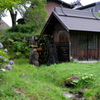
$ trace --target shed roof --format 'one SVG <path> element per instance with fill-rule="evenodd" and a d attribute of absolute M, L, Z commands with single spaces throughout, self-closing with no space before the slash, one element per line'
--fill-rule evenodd
<path fill-rule="evenodd" d="M 83 11 L 79 10 L 75 10 L 62 8 L 55 8 L 55 13 L 54 11 L 55 16 L 59 19 L 59 22 L 60 20 L 63 24 L 64 25 L 69 29 L 67 30 L 73 30 L 88 31 L 95 31 L 100 32 L 100 16 L 99 18 L 97 12 Z"/>
<path fill-rule="evenodd" d="M 60 7 L 56 7 L 54 11 L 49 19 L 50 20 L 46 23 L 50 23 L 51 19 L 52 21 L 52 16 L 54 16 L 63 26 L 67 31 L 73 30 L 80 31 L 85 31 L 96 32 L 100 32 L 100 16 L 99 18 L 97 12 L 93 12 L 81 10 L 77 10 L 64 8 Z M 43 28 L 46 28 L 48 24 L 45 24 L 47 25 Z"/>

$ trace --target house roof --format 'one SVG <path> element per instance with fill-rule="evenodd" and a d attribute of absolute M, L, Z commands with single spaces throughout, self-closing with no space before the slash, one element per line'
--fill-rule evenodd
<path fill-rule="evenodd" d="M 79 7 L 76 9 L 83 10 L 92 10 L 96 12 L 100 10 L 100 2 L 95 2 L 81 7 Z"/>
<path fill-rule="evenodd" d="M 0 30 L 4 30 L 8 28 L 10 26 L 6 23 L 1 19 L 0 20 Z"/>
<path fill-rule="evenodd" d="M 63 5 L 64 6 L 68 6 L 66 7 L 72 8 L 72 5 L 65 2 L 61 0 L 47 0 L 47 2 L 50 1 L 56 2 Z"/>
<path fill-rule="evenodd" d="M 81 10 L 77 10 L 64 8 L 60 7 L 56 7 L 55 10 L 51 15 L 51 16 L 48 21 L 42 32 L 42 34 L 44 30 L 45 32 L 45 28 L 49 25 L 47 24 L 52 22 L 53 24 L 52 17 L 54 17 L 59 21 L 67 31 L 75 30 L 78 31 L 85 31 L 96 32 L 100 32 L 100 16 L 99 18 L 97 12 L 93 12 Z"/>

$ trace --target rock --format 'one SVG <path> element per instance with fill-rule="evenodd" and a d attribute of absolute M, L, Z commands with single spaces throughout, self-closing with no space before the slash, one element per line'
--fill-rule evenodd
<path fill-rule="evenodd" d="M 86 91 L 90 89 L 87 88 L 85 88 L 78 91 L 79 94 L 82 94 Z"/>
<path fill-rule="evenodd" d="M 74 100 L 87 100 L 84 96 L 84 92 L 90 89 L 87 88 L 86 88 L 79 90 L 80 91 L 73 93 L 75 92 L 70 92 L 70 93 L 63 91 L 65 92 L 63 92 L 66 98 L 69 99 L 67 98 Z M 94 96 L 92 96 L 88 97 L 93 99 L 88 99 L 91 100 L 96 100 Z"/>
<path fill-rule="evenodd" d="M 67 99 L 76 100 L 86 100 L 83 96 L 83 94 L 77 94 L 73 93 L 63 92 L 65 96 Z"/>
<path fill-rule="evenodd" d="M 33 48 L 32 47 L 30 54 L 30 64 L 32 64 L 38 66 L 39 66 L 39 60 L 38 62 L 39 56 L 39 55 L 37 51 Z"/>
<path fill-rule="evenodd" d="M 85 100 L 87 99 L 82 96 L 84 96 L 84 92 L 90 89 L 86 88 L 85 88 L 80 90 L 79 90 L 77 94 L 75 96 L 75 100 Z"/>
<path fill-rule="evenodd" d="M 71 93 L 65 92 L 63 92 L 66 98 L 69 98 L 74 99 L 75 97 L 75 95 Z"/>
<path fill-rule="evenodd" d="M 23 74 L 19 76 L 21 77 L 20 78 L 31 76 L 28 74 Z"/>
<path fill-rule="evenodd" d="M 78 94 L 74 96 L 77 98 L 82 98 L 83 97 L 83 93 L 78 93 Z"/>
<path fill-rule="evenodd" d="M 74 75 L 70 77 L 65 80 L 65 86 L 71 87 L 76 85 L 77 83 L 73 81 L 76 80 L 78 81 L 79 79 L 80 78 L 75 75 Z"/>

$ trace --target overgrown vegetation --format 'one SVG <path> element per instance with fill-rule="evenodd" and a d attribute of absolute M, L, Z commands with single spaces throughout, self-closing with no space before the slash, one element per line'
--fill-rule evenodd
<path fill-rule="evenodd" d="M 13 65 L 13 69 L 10 73 L 8 70 L 5 74 L 4 81 L 1 81 L 0 84 L 0 100 L 66 100 L 66 98 L 64 94 L 63 95 L 63 91 L 70 92 L 68 91 L 76 92 L 84 88 L 88 88 L 89 90 L 84 93 L 84 95 L 87 99 L 88 100 L 94 100 L 93 98 L 97 98 L 95 100 L 99 100 L 100 99 L 99 95 L 100 96 L 99 90 L 100 86 L 99 81 L 100 81 L 99 74 L 100 66 L 100 62 L 94 63 L 81 63 L 71 62 L 67 63 L 56 64 L 49 66 L 41 65 L 43 66 L 38 67 L 29 64 L 27 59 L 18 59 L 14 61 L 15 63 L 14 67 Z M 67 87 L 64 85 L 64 81 L 69 77 L 73 75 L 77 75 L 79 77 L 85 77 L 86 79 L 86 80 L 84 79 L 85 80 L 80 84 L 78 84 L 74 87 Z M 87 77 L 88 75 L 88 79 L 91 75 L 92 73 L 93 77 L 91 78 L 95 78 L 92 82 L 94 83 L 92 84 L 91 85 L 90 80 L 87 80 L 86 75 Z M 85 82 L 84 81 L 88 81 L 86 82 L 90 84 L 81 84 Z"/>
<path fill-rule="evenodd" d="M 14 64 L 14 61 L 10 61 L 9 59 L 8 52 L 7 54 L 8 50 L 3 48 L 3 44 L 1 42 L 0 44 L 0 81 L 3 81 L 4 79 L 4 74 L 6 70 L 6 69 L 11 70 L 12 70 L 12 64 Z"/>
<path fill-rule="evenodd" d="M 29 47 L 29 43 L 27 39 L 28 37 L 32 35 L 32 34 L 23 33 L 17 32 L 18 33 L 14 32 L 16 33 L 12 32 L 7 32 L 0 34 L 0 42 L 4 44 L 4 48 L 5 47 L 8 49 L 10 58 L 17 58 L 21 57 L 19 58 L 25 57 L 29 57 L 30 48 Z"/>
<path fill-rule="evenodd" d="M 47 13 L 45 7 L 45 2 L 46 4 L 45 0 L 16 0 L 18 1 L 12 0 L 8 0 L 10 1 L 6 0 L 4 1 L 0 0 L 0 12 L 1 18 L 5 12 L 6 15 L 5 11 L 9 11 L 11 17 L 12 23 L 12 32 L 16 32 L 16 20 L 18 13 L 19 12 L 23 19 L 24 18 L 26 20 L 25 23 L 26 24 L 33 26 L 33 28 L 35 27 L 34 31 L 36 28 L 37 30 L 43 28 L 44 24 L 45 24 L 46 18 Z M 29 6 L 30 4 L 30 8 Z"/>
<path fill-rule="evenodd" d="M 15 59 L 13 63 L 15 62 L 14 66 L 13 64 L 13 71 L 8 71 L 8 70 L 2 74 L 1 74 L 0 78 L 3 77 L 0 80 L 0 100 L 65 100 L 67 99 L 64 94 L 63 92 L 71 92 L 76 93 L 80 90 L 85 88 L 88 89 L 84 94 L 84 97 L 88 100 L 100 100 L 100 93 L 99 91 L 100 87 L 99 80 L 100 82 L 99 74 L 100 66 L 100 62 L 94 63 L 80 63 L 72 62 L 56 64 L 49 66 L 42 65 L 39 67 L 34 66 L 29 64 L 29 54 L 30 50 L 29 46 L 29 42 L 26 38 L 27 38 L 41 31 L 45 23 L 46 16 L 46 12 L 44 8 L 45 6 L 45 0 L 28 0 L 30 1 L 32 5 L 28 8 L 26 9 L 26 13 L 21 12 L 25 18 L 27 24 L 23 25 L 17 25 L 16 27 L 16 16 L 17 14 L 14 8 L 17 7 L 24 5 L 24 7 L 27 0 L 18 0 L 18 2 L 13 1 L 15 0 L 10 0 L 8 4 L 7 0 L 5 2 L 1 0 L 2 1 L 0 4 L 0 8 L 4 9 L 9 8 L 10 13 L 13 18 L 12 19 L 13 28 L 8 28 L 7 30 L 0 34 L 0 42 L 4 44 L 4 45 L 8 50 L 10 59 Z M 76 80 L 72 80 L 72 85 L 74 82 L 74 87 L 70 87 L 66 86 L 65 81 L 68 78 L 75 75 L 80 79 Z M 11 70 L 12 68 L 8 66 L 9 70 Z M 4 7 L 5 3 L 6 3 L 9 5 L 5 6 Z M 16 4 L 17 6 L 14 5 Z M 11 31 L 13 30 L 14 32 Z M 2 59 L 1 55 L 0 56 Z M 17 59 L 14 58 L 19 58 Z"/>
<path fill-rule="evenodd" d="M 29 34 L 28 33 L 30 34 L 31 33 L 34 31 L 34 27 L 33 26 L 29 26 L 25 24 L 24 25 L 18 24 L 20 25 L 16 25 L 16 29 L 15 32 L 25 33 Z M 9 29 L 8 27 L 6 31 L 8 32 L 12 32 L 12 27 L 9 27 Z M 16 34 L 17 34 L 18 33 L 16 33 Z"/>

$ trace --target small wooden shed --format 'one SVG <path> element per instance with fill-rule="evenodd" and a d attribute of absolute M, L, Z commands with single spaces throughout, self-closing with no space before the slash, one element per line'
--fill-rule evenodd
<path fill-rule="evenodd" d="M 47 34 L 53 37 L 54 44 L 56 45 L 59 61 L 70 61 L 71 58 L 78 60 L 82 60 L 81 61 L 85 60 L 89 61 L 90 60 L 100 60 L 100 18 L 96 12 L 85 11 L 79 10 L 69 9 L 60 7 L 56 7 L 55 9 L 49 18 L 46 24 L 41 33 L 42 34 Z"/>

